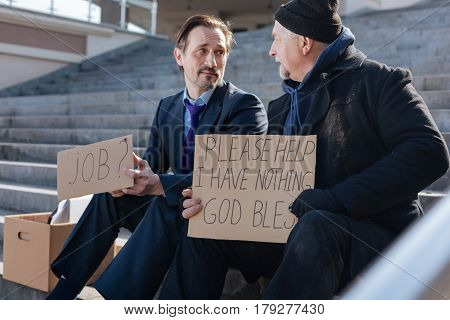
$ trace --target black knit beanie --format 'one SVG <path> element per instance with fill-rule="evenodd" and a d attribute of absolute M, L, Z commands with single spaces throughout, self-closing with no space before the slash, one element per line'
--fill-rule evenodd
<path fill-rule="evenodd" d="M 339 5 L 339 0 L 293 0 L 283 5 L 276 11 L 275 20 L 279 22 L 282 26 L 296 34 L 304 36 L 325 43 L 330 43 L 334 41 L 342 30 L 342 25 L 340 17 L 338 13 Z"/>

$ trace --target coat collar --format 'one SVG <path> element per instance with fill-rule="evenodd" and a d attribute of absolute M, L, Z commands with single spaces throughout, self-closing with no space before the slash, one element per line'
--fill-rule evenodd
<path fill-rule="evenodd" d="M 311 133 L 313 127 L 319 123 L 326 115 L 330 107 L 330 96 L 328 88 L 329 84 L 345 73 L 360 68 L 365 61 L 366 57 L 363 53 L 355 48 L 354 45 L 350 45 L 338 59 L 334 64 L 330 66 L 328 70 L 320 75 L 320 85 L 314 91 L 315 98 L 309 111 L 301 130 L 301 134 L 304 135 Z"/>
<path fill-rule="evenodd" d="M 365 54 L 364 54 L 353 45 L 349 45 L 341 56 L 337 59 L 335 63 L 330 66 L 327 69 L 325 73 L 329 74 L 339 72 L 360 68 L 364 62 L 367 58 Z"/>
<path fill-rule="evenodd" d="M 330 96 L 328 90 L 329 83 L 344 73 L 360 68 L 363 64 L 366 58 L 366 56 L 352 45 L 350 45 L 338 59 L 324 72 L 320 74 L 320 84 L 317 89 L 313 90 L 315 97 L 314 101 L 302 127 L 301 134 L 306 135 L 311 133 L 313 127 L 319 123 L 326 115 L 330 106 Z M 286 94 L 281 97 L 271 102 L 269 110 L 269 132 L 282 134 L 283 130 L 279 131 L 284 125 L 286 118 L 290 108 L 290 94 Z"/>

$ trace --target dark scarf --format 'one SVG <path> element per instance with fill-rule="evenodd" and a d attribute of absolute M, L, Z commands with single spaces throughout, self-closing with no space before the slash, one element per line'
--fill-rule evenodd
<path fill-rule="evenodd" d="M 284 135 L 298 135 L 307 115 L 314 97 L 313 91 L 321 84 L 320 79 L 320 75 L 324 70 L 335 62 L 344 52 L 348 47 L 354 43 L 355 38 L 350 29 L 343 27 L 342 31 L 335 41 L 330 44 L 326 48 L 321 54 L 311 71 L 304 78 L 303 82 L 299 83 L 289 80 L 283 81 L 282 85 L 283 91 L 290 94 L 291 98 L 291 107 L 285 123 Z"/>

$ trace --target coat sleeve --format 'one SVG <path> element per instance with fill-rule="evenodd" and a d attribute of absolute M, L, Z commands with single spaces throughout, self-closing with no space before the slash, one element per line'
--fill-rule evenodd
<path fill-rule="evenodd" d="M 230 112 L 226 122 L 219 125 L 215 128 L 217 132 L 228 134 L 266 134 L 268 124 L 266 112 L 262 103 L 255 95 L 247 94 L 236 94 L 232 96 L 228 102 Z M 181 174 L 172 175 L 168 174 L 160 174 L 160 179 L 164 189 L 168 205 L 173 206 L 178 206 L 182 198 L 181 192 L 192 185 L 192 174 L 181 175 Z"/>
<path fill-rule="evenodd" d="M 386 155 L 371 166 L 339 183 L 331 188 L 332 193 L 338 198 L 345 207 L 348 215 L 357 218 L 365 218 L 377 212 L 409 199 L 445 173 L 449 165 L 448 150 L 446 144 L 435 123 L 424 101 L 411 84 L 411 73 L 403 69 L 392 69 L 386 79 L 379 94 L 379 100 L 375 110 L 376 125 L 379 129 L 379 133 L 388 151 Z"/>
<path fill-rule="evenodd" d="M 149 139 L 149 143 L 147 148 L 143 157 L 149 164 L 152 169 L 155 173 L 166 173 L 169 167 L 169 163 L 164 151 L 163 142 L 160 134 L 159 121 L 159 117 L 162 100 L 159 104 L 150 129 Z"/>

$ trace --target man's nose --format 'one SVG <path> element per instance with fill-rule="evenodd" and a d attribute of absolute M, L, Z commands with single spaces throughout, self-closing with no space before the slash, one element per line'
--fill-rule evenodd
<path fill-rule="evenodd" d="M 211 68 L 213 68 L 217 67 L 217 63 L 216 58 L 214 54 L 215 53 L 211 51 L 207 56 L 205 61 L 207 66 Z"/>
<path fill-rule="evenodd" d="M 269 51 L 269 56 L 274 57 L 276 56 L 276 52 L 274 48 L 274 44 L 273 42 Z"/>

